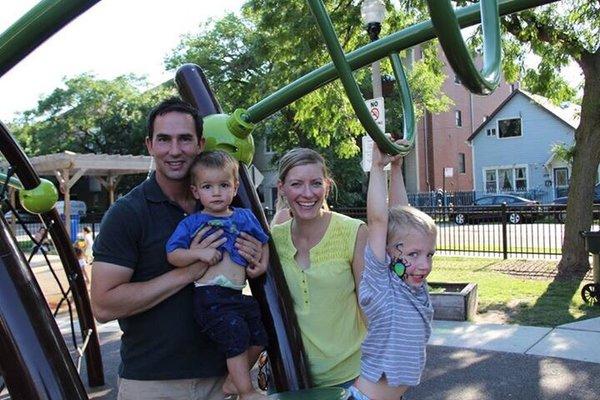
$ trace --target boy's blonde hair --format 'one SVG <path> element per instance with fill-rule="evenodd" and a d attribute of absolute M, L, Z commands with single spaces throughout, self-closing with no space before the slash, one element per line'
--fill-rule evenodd
<path fill-rule="evenodd" d="M 403 232 L 410 229 L 414 229 L 425 235 L 436 237 L 437 235 L 437 228 L 433 219 L 425 213 L 411 206 L 397 206 L 389 209 L 388 220 L 387 239 L 388 241 L 399 232 Z"/>
<path fill-rule="evenodd" d="M 219 150 L 209 151 L 200 153 L 194 160 L 190 169 L 191 174 L 194 179 L 199 171 L 205 168 L 214 169 L 223 169 L 230 170 L 236 183 L 239 181 L 239 164 L 236 159 L 226 152 Z"/>

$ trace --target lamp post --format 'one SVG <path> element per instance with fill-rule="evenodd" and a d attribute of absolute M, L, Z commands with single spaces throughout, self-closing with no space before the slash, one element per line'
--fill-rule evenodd
<path fill-rule="evenodd" d="M 372 42 L 378 40 L 381 29 L 381 24 L 385 16 L 385 6 L 382 0 L 364 0 L 361 5 L 361 17 Z M 372 76 L 373 98 L 377 98 L 382 97 L 382 89 L 380 63 L 379 61 L 372 62 Z"/>

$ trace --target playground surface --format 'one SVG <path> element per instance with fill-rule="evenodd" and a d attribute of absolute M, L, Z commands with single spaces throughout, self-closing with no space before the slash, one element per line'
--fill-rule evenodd
<path fill-rule="evenodd" d="M 420 386 L 410 390 L 405 398 L 409 400 L 419 399 L 440 400 L 452 399 L 471 400 L 516 399 L 532 400 L 537 399 L 566 399 L 597 400 L 600 387 L 600 317 L 568 324 L 555 328 L 544 328 L 512 325 L 490 324 L 476 324 L 465 322 L 435 321 L 433 332 L 428 348 L 428 357 L 425 372 Z M 117 370 L 119 362 L 119 346 L 120 330 L 116 322 L 98 325 L 106 382 L 105 386 L 89 389 L 90 398 L 103 400 L 116 399 Z M 68 335 L 69 324 L 67 317 L 60 317 L 59 322 L 62 331 Z"/>
<path fill-rule="evenodd" d="M 407 393 L 406 399 L 459 399 L 463 400 L 508 399 L 599 399 L 600 386 L 600 317 L 557 326 L 556 328 L 524 326 L 511 324 L 434 321 L 432 337 L 429 342 L 427 364 L 421 385 Z M 116 385 L 119 360 L 119 342 L 121 333 L 117 323 L 113 322 L 98 325 L 106 382 L 105 386 L 89 389 L 90 399 L 116 399 Z M 51 274 L 46 266 L 34 266 L 34 271 L 41 286 L 50 285 Z M 59 326 L 68 341 L 70 325 L 66 314 L 62 314 L 58 319 Z M 60 270 L 58 276 L 65 276 Z"/>

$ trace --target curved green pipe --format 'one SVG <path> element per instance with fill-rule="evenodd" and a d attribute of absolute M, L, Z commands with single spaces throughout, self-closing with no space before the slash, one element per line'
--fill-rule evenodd
<path fill-rule="evenodd" d="M 497 87 L 500 81 L 501 59 L 501 43 L 500 24 L 497 0 L 480 0 L 479 4 L 483 37 L 483 59 L 484 65 L 481 73 L 476 67 L 464 41 L 450 0 L 427 0 L 427 4 L 432 23 L 437 34 L 438 39 L 451 66 L 460 79 L 462 84 L 473 93 L 483 95 L 493 92 Z"/>
<path fill-rule="evenodd" d="M 391 142 L 380 129 L 372 117 L 364 102 L 364 100 L 357 83 L 352 74 L 352 70 L 347 61 L 342 48 L 335 33 L 332 23 L 326 10 L 321 0 L 308 0 L 308 4 L 312 11 L 338 73 L 347 95 L 358 118 L 365 129 L 381 150 L 389 154 L 408 153 L 412 147 L 414 140 L 414 132 L 408 132 L 405 130 L 406 135 L 404 138 L 409 141 L 409 146 L 398 146 Z M 399 67 L 400 73 L 395 76 L 406 83 L 402 86 L 408 91 L 408 86 L 404 72 L 398 56 L 394 53 L 396 62 L 393 64 L 395 71 Z M 412 108 L 412 101 L 409 93 L 408 97 L 402 97 L 402 103 L 404 108 Z M 405 122 L 405 126 L 414 126 L 414 121 L 406 123 L 407 118 L 414 118 L 414 113 L 404 114 Z"/>
<path fill-rule="evenodd" d="M 328 83 L 338 78 L 338 74 L 332 62 L 305 75 L 268 96 L 246 110 L 245 118 L 248 122 L 257 123 L 307 94 Z M 358 69 L 383 58 L 394 52 L 398 52 L 418 44 L 435 38 L 436 34 L 431 21 L 425 21 L 389 35 L 374 42 L 368 44 L 347 54 L 346 59 L 352 70 Z M 505 15 L 541 5 L 552 3 L 559 0 L 498 0 L 499 15 Z M 480 23 L 480 12 L 478 4 L 455 10 L 458 23 L 462 28 Z"/>

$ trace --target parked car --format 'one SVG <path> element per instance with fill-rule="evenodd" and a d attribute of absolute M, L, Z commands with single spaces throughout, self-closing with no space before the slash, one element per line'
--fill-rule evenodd
<path fill-rule="evenodd" d="M 21 218 L 19 219 L 24 222 L 39 222 L 40 220 L 38 215 L 29 213 L 27 211 L 21 210 L 17 210 L 17 216 Z M 4 218 L 9 222 L 12 220 L 13 216 L 13 210 L 9 211 L 4 214 Z M 17 220 L 16 216 L 15 218 L 15 222 Z"/>
<path fill-rule="evenodd" d="M 70 203 L 71 211 L 71 215 L 78 215 L 83 218 L 87 213 L 87 206 L 84 201 L 75 200 L 71 200 Z M 60 215 L 64 215 L 64 201 L 60 200 L 62 201 L 57 201 L 55 205 L 56 209 Z"/>
<path fill-rule="evenodd" d="M 554 218 L 559 222 L 563 223 L 566 219 L 566 207 L 568 200 L 568 196 L 563 196 L 555 199 L 551 205 L 549 205 L 548 210 L 554 213 Z M 600 205 L 600 182 L 594 186 L 594 194 L 593 205 Z M 597 218 L 600 214 L 596 209 L 593 217 Z"/>
<path fill-rule="evenodd" d="M 512 224 L 517 224 L 522 222 L 535 220 L 539 215 L 540 209 L 539 202 L 518 196 L 506 194 L 500 194 L 498 195 L 491 195 L 482 197 L 475 200 L 472 205 L 461 207 L 452 207 L 450 213 L 450 217 L 456 224 L 461 225 L 471 222 L 479 222 L 484 221 L 489 222 L 501 220 L 501 213 L 498 205 L 506 204 L 508 208 L 507 213 L 507 221 Z"/>

